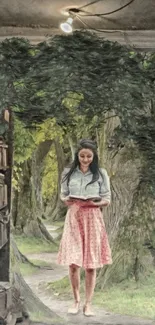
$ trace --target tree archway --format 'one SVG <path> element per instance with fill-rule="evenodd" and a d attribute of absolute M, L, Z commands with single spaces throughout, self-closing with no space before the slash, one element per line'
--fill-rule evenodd
<path fill-rule="evenodd" d="M 34 127 L 48 118 L 56 118 L 57 124 L 63 127 L 69 126 L 73 130 L 77 125 L 76 115 L 80 116 L 88 122 L 93 120 L 95 115 L 94 127 L 97 129 L 102 127 L 99 144 L 100 150 L 105 152 L 105 156 L 113 158 L 119 155 L 123 148 L 135 151 L 142 161 L 138 175 L 137 186 L 135 190 L 137 194 L 137 201 L 133 200 L 130 207 L 130 211 L 126 210 L 126 215 L 134 216 L 134 207 L 141 206 L 138 210 L 138 215 L 142 216 L 149 196 L 151 205 L 154 196 L 155 182 L 153 163 L 155 156 L 155 136 L 154 127 L 155 123 L 154 106 L 154 82 L 155 60 L 154 55 L 147 57 L 140 53 L 136 53 L 116 43 L 106 41 L 88 33 L 75 32 L 72 36 L 54 36 L 49 43 L 41 43 L 35 46 L 22 39 L 13 39 L 4 41 L 0 45 L 1 54 L 0 61 L 1 76 L 0 80 L 2 99 L 0 103 L 0 110 L 10 107 L 18 118 L 25 123 L 26 128 Z M 118 179 L 113 164 L 110 169 L 112 185 Z M 117 204 L 117 208 L 110 212 L 115 221 L 119 208 Z M 76 100 L 76 104 L 71 107 L 66 104 L 66 100 Z M 113 195 L 115 203 L 120 192 L 116 193 L 115 187 L 113 187 Z M 102 140 L 105 129 L 107 134 L 106 139 Z M 110 118 L 112 125 L 106 123 Z M 141 201 L 141 193 L 143 193 L 143 200 Z M 131 155 L 128 161 L 132 161 Z M 125 221 L 122 216 L 121 222 Z"/>

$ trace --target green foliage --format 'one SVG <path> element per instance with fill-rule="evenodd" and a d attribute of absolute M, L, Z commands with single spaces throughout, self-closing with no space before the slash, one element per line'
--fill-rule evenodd
<path fill-rule="evenodd" d="M 34 132 L 30 131 L 30 130 L 25 128 L 25 126 L 22 121 L 21 121 L 16 118 L 14 118 L 14 158 L 13 175 L 12 184 L 14 189 L 20 191 L 20 180 L 23 175 L 22 172 L 22 164 L 31 157 L 32 154 L 36 147 L 35 141 L 34 138 Z"/>
<path fill-rule="evenodd" d="M 56 137 L 59 141 L 61 144 L 63 141 L 64 132 L 61 127 L 57 125 L 55 119 L 46 119 L 43 123 L 39 125 L 39 127 L 33 130 L 26 128 L 22 121 L 15 118 L 14 125 L 14 157 L 13 180 L 13 188 L 20 190 L 20 180 L 23 176 L 22 169 L 22 164 L 31 157 L 34 151 L 38 145 L 46 140 L 54 140 Z M 51 197 L 56 190 L 57 186 L 58 173 L 56 157 L 55 153 L 55 149 L 52 147 L 44 162 L 44 169 L 42 177 L 42 190 L 43 198 L 47 198 Z"/>
<path fill-rule="evenodd" d="M 45 199 L 49 200 L 56 191 L 57 190 L 58 174 L 58 169 L 56 155 L 54 146 L 52 146 L 44 162 L 44 167 L 42 175 L 42 191 L 43 199 Z M 46 140 L 53 140 L 58 139 L 60 143 L 63 143 L 64 137 L 64 132 L 62 128 L 58 125 L 56 123 L 56 119 L 51 119 L 49 118 L 44 121 L 38 128 L 35 133 L 35 144 L 38 145 L 42 142 Z"/>
<path fill-rule="evenodd" d="M 87 33 L 75 32 L 74 35 L 67 37 L 67 42 L 65 36 L 57 36 L 52 39 L 50 44 L 42 43 L 34 47 L 22 39 L 17 39 L 7 40 L 1 44 L 1 50 L 3 54 L 3 60 L 7 58 L 8 66 L 6 70 L 10 74 L 10 65 L 13 69 L 10 77 L 14 83 L 24 78 L 25 87 L 21 93 L 13 97 L 14 104 L 20 103 L 20 107 L 24 108 L 23 114 L 18 114 L 28 123 L 35 122 L 39 122 L 45 118 L 55 116 L 61 123 L 66 117 L 71 124 L 70 114 L 64 108 L 64 98 L 76 93 L 79 97 L 82 92 L 82 100 L 76 96 L 76 100 L 81 102 L 78 108 L 80 113 L 85 114 L 85 110 L 88 110 L 90 119 L 96 111 L 101 114 L 110 109 L 118 109 L 120 113 L 124 109 L 129 111 L 133 106 L 133 101 L 138 107 L 142 107 L 141 93 L 148 90 L 146 77 L 136 61 L 142 59 L 140 54 L 136 59 L 129 54 L 127 49 L 118 44 L 99 39 L 95 36 Z M 47 95 L 43 98 L 37 95 L 41 91 Z M 126 99 L 124 102 L 124 94 L 126 93 Z M 126 92 L 126 87 L 128 87 L 128 91 Z M 29 111 L 30 115 L 26 115 Z"/>
<path fill-rule="evenodd" d="M 44 170 L 42 180 L 42 191 L 43 199 L 47 199 L 48 200 L 53 197 L 51 196 L 56 193 L 58 180 L 58 169 L 56 156 L 55 151 L 56 150 L 52 147 L 47 156 L 45 159 L 44 166 Z"/>
<path fill-rule="evenodd" d="M 3 136 L 6 140 L 7 136 L 8 128 L 8 124 L 3 122 L 4 121 L 0 121 L 0 136 Z"/>
<path fill-rule="evenodd" d="M 79 108 L 81 101 L 85 99 L 84 98 L 83 94 L 71 92 L 69 92 L 65 95 L 67 96 L 62 100 L 62 103 L 72 114 L 73 112 L 73 116 L 75 113 L 77 108 Z"/>
<path fill-rule="evenodd" d="M 64 133 L 61 127 L 56 123 L 56 119 L 54 117 L 53 119 L 49 118 L 50 119 L 46 119 L 43 123 L 39 125 L 35 132 L 35 142 L 37 146 L 40 143 L 45 141 L 46 140 L 53 140 L 56 138 L 58 138 L 60 142 L 60 144 L 63 140 Z"/>
<path fill-rule="evenodd" d="M 22 121 L 21 121 L 16 118 L 14 120 L 14 159 L 18 164 L 19 165 L 31 157 L 32 153 L 36 146 L 34 136 L 34 132 L 30 131 L 30 130 L 25 128 L 25 126 Z"/>
<path fill-rule="evenodd" d="M 48 45 L 46 42 L 33 46 L 27 40 L 13 38 L 10 40 L 6 40 L 0 44 L 0 52 L 2 53 L 0 59 L 0 80 L 1 92 L 6 96 L 1 96 L 0 109 L 8 106 L 20 107 L 20 111 L 16 109 L 16 115 L 29 126 L 35 123 L 41 123 L 48 118 L 55 118 L 58 124 L 72 129 L 76 126 L 80 127 L 80 122 L 90 122 L 94 117 L 98 117 L 98 124 L 103 123 L 104 116 L 107 111 L 113 111 L 120 119 L 121 125 L 117 130 L 115 144 L 119 136 L 120 142 L 124 144 L 129 138 L 139 145 L 140 153 L 144 155 L 145 167 L 142 174 L 143 180 L 150 196 L 155 194 L 155 170 L 152 166 L 155 159 L 155 135 L 154 128 L 155 124 L 154 103 L 155 69 L 155 54 L 149 54 L 145 55 L 131 51 L 117 43 L 113 43 L 100 38 L 95 35 L 83 32 L 76 32 L 66 37 L 63 35 L 52 38 Z"/>
<path fill-rule="evenodd" d="M 0 66 L 1 74 L 0 78 L 1 92 L 6 95 L 0 103 L 1 109 L 5 107 L 10 103 L 15 107 L 20 107 L 20 111 L 16 109 L 16 114 L 28 125 L 39 123 L 48 118 L 54 117 L 57 123 L 66 127 L 74 133 L 75 126 L 87 134 L 86 130 L 81 125 L 86 118 L 86 125 L 90 124 L 95 115 L 98 119 L 98 123 L 102 123 L 105 112 L 113 110 L 120 117 L 121 125 L 117 131 L 116 138 L 120 137 L 120 141 L 125 143 L 127 139 L 132 139 L 139 145 L 140 151 L 144 156 L 146 162 L 143 174 L 146 187 L 153 196 L 155 192 L 155 170 L 152 166 L 155 159 L 155 135 L 154 131 L 155 121 L 154 107 L 155 55 L 151 54 L 143 55 L 134 51 L 128 51 L 128 49 L 115 43 L 99 39 L 94 35 L 87 33 L 76 32 L 70 36 L 55 36 L 50 43 L 41 43 L 36 46 L 32 46 L 27 40 L 14 38 L 10 40 L 6 40 L 0 44 L 0 50 L 2 54 L 0 60 Z M 150 101 L 152 101 L 152 107 L 150 110 Z M 76 132 L 79 137 L 82 132 Z"/>
<path fill-rule="evenodd" d="M 13 85 L 16 91 L 19 91 L 25 87 L 24 82 L 25 81 L 21 79 L 21 80 L 13 82 Z"/>
<path fill-rule="evenodd" d="M 80 94 L 72 92 L 68 93 L 67 93 L 67 95 L 63 100 L 62 102 L 65 108 L 69 111 L 72 118 L 72 125 L 68 124 L 68 125 L 63 127 L 64 130 L 73 142 L 77 142 L 77 140 L 83 137 L 83 138 L 87 138 L 91 137 L 91 138 L 95 137 L 96 133 L 96 128 L 97 128 L 101 125 L 101 121 L 100 116 L 94 115 L 90 121 L 88 114 L 87 116 L 88 110 L 85 111 L 85 114 L 80 114 L 78 109 L 79 109 L 81 103 L 84 99 L 84 97 L 82 93 Z"/>

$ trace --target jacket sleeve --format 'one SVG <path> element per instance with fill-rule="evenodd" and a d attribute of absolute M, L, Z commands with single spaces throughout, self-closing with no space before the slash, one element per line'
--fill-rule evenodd
<path fill-rule="evenodd" d="M 102 169 L 100 170 L 103 176 L 103 178 L 101 175 L 100 188 L 100 196 L 110 203 L 111 199 L 110 181 L 109 177 L 106 170 L 104 169 Z"/>
<path fill-rule="evenodd" d="M 61 186 L 60 197 L 62 200 L 69 195 L 69 187 L 67 183 L 67 180 L 63 181 L 63 180 L 65 176 L 69 171 L 69 168 L 65 168 L 61 176 Z"/>

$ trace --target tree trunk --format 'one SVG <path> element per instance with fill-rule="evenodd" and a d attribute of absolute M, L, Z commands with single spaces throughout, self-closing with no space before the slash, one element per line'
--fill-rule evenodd
<path fill-rule="evenodd" d="M 61 175 L 64 168 L 66 164 L 66 162 L 64 158 L 65 156 L 62 147 L 57 139 L 56 138 L 55 145 L 56 153 L 58 164 L 58 174 L 59 176 L 58 180 L 58 184 L 56 198 L 56 202 L 54 210 L 52 214 L 52 220 L 56 221 L 57 220 L 63 220 L 67 211 L 67 208 L 63 205 L 65 204 L 61 202 L 60 197 L 61 178 Z M 68 144 L 69 144 L 72 157 L 72 161 L 74 159 L 76 143 L 77 143 L 77 139 L 75 135 L 75 134 L 71 137 L 68 133 L 67 136 Z"/>
<path fill-rule="evenodd" d="M 22 300 L 24 300 L 23 306 L 24 312 L 26 311 L 30 316 L 31 318 L 31 314 L 35 313 L 37 315 L 39 311 L 45 319 L 47 319 L 50 321 L 54 320 L 54 322 L 58 324 L 60 320 L 60 324 L 61 323 L 61 319 L 55 312 L 51 310 L 41 302 L 41 301 L 33 292 L 24 279 L 19 271 L 17 272 L 14 271 L 12 274 L 12 286 L 21 293 L 20 294 L 22 298 Z"/>
<path fill-rule="evenodd" d="M 66 209 L 64 206 L 64 205 L 60 199 L 60 195 L 61 179 L 62 172 L 64 168 L 65 164 L 64 155 L 63 149 L 58 139 L 55 139 L 54 143 L 55 147 L 56 155 L 58 166 L 58 182 L 57 187 L 56 202 L 54 211 L 53 211 L 51 219 L 54 221 L 63 219 L 65 215 Z"/>
<path fill-rule="evenodd" d="M 48 153 L 50 149 L 52 142 L 51 140 L 46 140 L 39 145 L 33 154 L 31 159 L 28 160 L 23 163 L 22 176 L 20 182 L 20 190 L 18 194 L 18 199 L 18 203 L 14 202 L 19 205 L 18 206 L 16 219 L 14 215 L 14 221 L 16 220 L 15 225 L 16 230 L 24 233 L 28 236 L 33 236 L 42 238 L 53 241 L 52 237 L 50 235 L 44 226 L 41 220 L 44 212 L 43 207 L 42 197 L 41 190 L 41 186 L 43 166 L 44 159 Z"/>
<path fill-rule="evenodd" d="M 71 151 L 72 156 L 72 160 L 74 160 L 75 152 L 75 143 L 72 139 L 68 133 L 68 140 Z"/>
<path fill-rule="evenodd" d="M 136 147 L 129 141 L 124 145 L 118 138 L 114 140 L 113 136 L 120 122 L 118 117 L 112 117 L 115 115 L 107 113 L 105 123 L 102 130 L 99 132 L 98 136 L 100 161 L 102 165 L 107 171 L 110 177 L 112 196 L 111 206 L 103 210 L 103 214 L 109 239 L 112 252 L 113 264 L 110 266 L 106 266 L 98 272 L 98 276 L 97 283 L 99 287 L 103 288 L 106 283 L 112 281 L 113 279 L 117 281 L 117 274 L 120 281 L 120 276 L 119 274 L 123 268 L 123 258 L 125 254 L 125 250 L 123 248 L 123 236 L 122 234 L 124 230 L 120 228 L 124 220 L 128 220 L 131 214 L 135 194 L 138 188 L 140 180 L 140 176 L 139 171 L 142 170 L 142 160 Z M 126 263 L 129 267 L 135 261 L 133 260 L 131 264 L 131 254 L 129 246 L 126 250 Z M 124 274 L 122 270 L 122 275 L 124 278 Z M 133 267 L 131 267 L 132 271 Z"/>

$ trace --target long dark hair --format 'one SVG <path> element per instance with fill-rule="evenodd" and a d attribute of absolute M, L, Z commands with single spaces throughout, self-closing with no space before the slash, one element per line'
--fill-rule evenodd
<path fill-rule="evenodd" d="M 94 155 L 93 160 L 89 166 L 90 170 L 92 174 L 92 179 L 91 181 L 87 186 L 93 183 L 99 179 L 99 175 L 103 176 L 99 168 L 99 161 L 97 151 L 97 146 L 96 142 L 93 141 L 88 139 L 82 139 L 78 144 L 77 149 L 75 153 L 74 159 L 71 165 L 67 167 L 69 167 L 70 168 L 68 173 L 66 174 L 62 180 L 62 182 L 66 181 L 67 179 L 67 184 L 69 184 L 70 178 L 72 174 L 76 169 L 77 167 L 81 167 L 80 166 L 78 155 L 80 150 L 85 149 L 90 149 L 93 153 Z"/>

